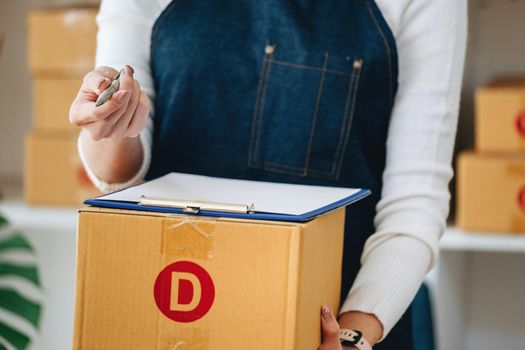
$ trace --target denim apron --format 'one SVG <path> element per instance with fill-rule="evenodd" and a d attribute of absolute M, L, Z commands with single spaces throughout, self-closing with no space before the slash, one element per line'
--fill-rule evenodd
<path fill-rule="evenodd" d="M 380 197 L 385 159 L 387 131 L 397 86 L 397 57 L 395 40 L 375 2 L 371 0 L 268 0 L 260 1 L 174 0 L 163 12 L 154 25 L 151 44 L 151 67 L 156 90 L 152 162 L 147 178 L 151 179 L 172 171 L 232 178 L 316 185 L 368 188 L 372 190 L 372 196 L 347 208 L 341 297 L 346 296 L 360 266 L 359 260 L 365 241 L 374 231 L 375 206 Z M 412 349 L 410 316 L 407 312 L 384 342 L 374 349 Z"/>

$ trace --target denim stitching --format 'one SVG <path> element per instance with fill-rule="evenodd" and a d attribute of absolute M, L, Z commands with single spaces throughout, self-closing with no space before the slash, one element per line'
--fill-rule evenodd
<path fill-rule="evenodd" d="M 341 130 L 334 160 L 332 167 L 332 171 L 329 173 L 332 175 L 336 173 L 336 168 L 341 151 L 345 133 L 347 127 L 348 121 L 348 113 L 350 106 L 350 102 L 353 91 L 353 87 L 356 76 L 356 71 L 354 70 L 351 78 L 348 85 L 347 99 L 345 103 L 345 110 L 343 116 L 343 120 Z"/>
<path fill-rule="evenodd" d="M 254 158 L 257 159 L 258 157 L 260 140 L 262 132 L 262 126 L 264 115 L 264 110 L 266 97 L 266 93 L 269 79 L 269 76 L 272 65 L 271 58 L 267 63 L 267 68 L 263 84 L 263 87 L 261 97 L 261 103 L 257 123 L 257 136 L 255 141 Z"/>
<path fill-rule="evenodd" d="M 313 70 L 321 72 L 325 71 L 325 72 L 333 74 L 338 75 L 349 77 L 351 77 L 351 73 L 348 73 L 337 70 L 329 69 L 323 69 L 323 67 L 318 67 L 306 65 L 291 63 L 283 61 L 277 60 L 272 60 L 272 63 L 285 66 L 296 67 L 294 68 Z"/>
<path fill-rule="evenodd" d="M 291 175 L 306 176 L 329 179 L 332 178 L 338 179 L 341 171 L 342 159 L 345 153 L 345 146 L 348 142 L 355 106 L 356 95 L 362 67 L 358 68 L 354 68 L 350 74 L 335 70 L 328 69 L 324 63 L 322 68 L 311 66 L 295 64 L 277 60 L 274 60 L 272 54 L 265 54 L 261 69 L 260 78 L 252 120 L 252 135 L 251 146 L 249 152 L 249 165 L 255 167 L 265 170 Z M 274 64 L 314 70 L 322 72 L 319 90 L 314 113 L 315 119 L 317 116 L 319 103 L 325 76 L 328 73 L 349 77 L 348 93 L 345 105 L 345 109 L 339 141 L 333 163 L 332 170 L 328 172 L 316 169 L 308 169 L 308 161 L 312 137 L 312 128 L 316 127 L 313 120 L 309 142 L 309 151 L 307 151 L 307 164 L 302 168 L 290 165 L 265 161 L 257 160 L 259 151 L 262 132 L 262 128 L 266 96 L 271 66 Z"/>
<path fill-rule="evenodd" d="M 375 26 L 378 32 L 381 36 L 383 40 L 385 47 L 387 51 L 389 80 L 389 88 L 390 94 L 391 104 L 393 104 L 394 95 L 393 88 L 393 81 L 392 64 L 391 49 L 389 44 L 384 33 L 377 20 L 376 16 L 371 7 L 370 2 L 366 1 L 367 8 L 373 20 Z"/>
<path fill-rule="evenodd" d="M 270 171 L 275 172 L 291 175 L 298 175 L 298 176 L 302 174 L 302 168 L 296 169 L 291 166 L 289 166 L 282 164 L 277 164 L 269 162 L 265 162 L 263 167 L 262 169 Z"/>
<path fill-rule="evenodd" d="M 329 55 L 328 53 L 325 53 L 325 57 L 323 65 L 323 69 L 320 80 L 319 85 L 315 106 L 312 118 L 309 139 L 307 148 L 306 157 L 303 173 L 303 176 L 307 176 L 310 156 L 313 138 L 315 131 L 320 102 L 323 90 L 325 77 L 326 77 L 326 72 Z"/>
<path fill-rule="evenodd" d="M 340 179 L 339 178 L 341 172 L 342 164 L 346 150 L 351 128 L 351 127 L 353 120 L 355 108 L 356 103 L 355 102 L 357 94 L 358 87 L 360 79 L 362 68 L 359 68 L 356 79 L 355 80 L 354 86 L 352 87 L 353 93 L 352 91 L 353 96 L 352 101 L 352 109 L 350 115 L 348 124 L 349 124 L 347 129 L 346 132 L 344 144 L 340 158 L 338 159 L 337 172 L 336 179 Z"/>
<path fill-rule="evenodd" d="M 269 165 L 273 167 L 280 167 L 291 170 L 298 171 L 296 172 L 301 173 L 305 170 L 304 169 L 303 167 L 298 167 L 291 165 L 279 163 L 277 163 L 269 161 L 266 161 L 262 164 L 266 164 Z"/>
<path fill-rule="evenodd" d="M 267 66 L 267 62 L 264 57 L 262 62 L 261 67 L 259 78 L 259 82 L 256 95 L 256 99 L 254 109 L 252 116 L 252 126 L 250 144 L 248 159 L 249 166 L 255 166 L 255 161 L 253 158 L 253 150 L 255 146 L 255 141 L 257 132 L 256 128 L 257 114 L 259 108 L 260 102 L 260 97 L 264 83 L 264 77 Z"/>

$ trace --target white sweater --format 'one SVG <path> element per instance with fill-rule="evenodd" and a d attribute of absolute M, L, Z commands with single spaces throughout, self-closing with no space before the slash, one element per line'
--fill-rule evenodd
<path fill-rule="evenodd" d="M 425 275 L 438 258 L 438 242 L 444 230 L 449 204 L 448 184 L 453 174 L 451 165 L 466 44 L 467 0 L 375 0 L 395 36 L 399 58 L 399 85 L 388 133 L 386 166 L 383 176 L 383 187 L 375 218 L 376 233 L 367 240 L 361 259 L 362 266 L 340 312 L 354 310 L 375 314 L 383 324 L 385 337 L 400 318 L 414 297 Z M 135 77 L 151 98 L 155 97 L 150 69 L 150 39 L 153 23 L 171 0 L 103 0 L 97 20 L 99 27 L 96 66 L 111 66 L 117 69 L 128 63 L 135 69 Z M 80 154 L 90 177 L 97 187 L 104 191 L 115 190 L 135 183 L 144 177 L 151 160 L 152 120 L 141 134 L 144 156 L 142 167 L 133 179 L 123 184 L 109 184 L 99 180 L 86 162 L 81 148 Z"/>

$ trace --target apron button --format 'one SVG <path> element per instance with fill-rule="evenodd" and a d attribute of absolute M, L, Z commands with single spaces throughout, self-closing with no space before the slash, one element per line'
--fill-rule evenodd
<path fill-rule="evenodd" d="M 361 68 L 363 63 L 363 59 L 355 59 L 353 62 L 353 67 L 354 69 L 358 69 Z"/>
<path fill-rule="evenodd" d="M 275 50 L 275 44 L 267 44 L 265 48 L 265 53 L 269 55 L 273 54 L 273 53 Z"/>

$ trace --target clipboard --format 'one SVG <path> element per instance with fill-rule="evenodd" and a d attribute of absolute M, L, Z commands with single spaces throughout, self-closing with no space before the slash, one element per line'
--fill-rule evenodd
<path fill-rule="evenodd" d="M 143 211 L 223 217 L 246 219 L 305 222 L 325 213 L 351 204 L 368 196 L 371 192 L 365 189 L 290 184 L 222 178 L 180 173 L 170 173 L 154 180 L 105 195 L 86 200 L 84 204 L 100 207 Z"/>

